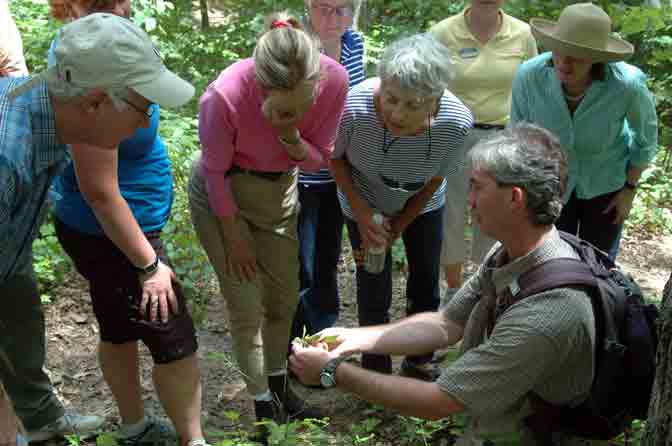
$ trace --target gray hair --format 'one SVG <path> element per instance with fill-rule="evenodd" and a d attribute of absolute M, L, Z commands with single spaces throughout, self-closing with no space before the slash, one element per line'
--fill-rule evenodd
<path fill-rule="evenodd" d="M 447 47 L 438 41 L 435 37 L 428 33 L 423 33 L 399 40 L 389 45 L 384 52 L 378 65 L 378 75 L 383 83 L 389 80 L 396 80 L 402 88 L 415 91 L 421 96 L 435 98 L 441 96 L 454 76 L 454 70 L 450 52 Z"/>
<path fill-rule="evenodd" d="M 292 89 L 298 84 L 304 81 L 318 80 L 321 75 L 320 53 L 316 41 L 308 33 L 304 32 L 300 23 L 297 19 L 285 12 L 279 12 L 266 17 L 265 31 L 258 40 L 253 53 L 256 76 L 261 85 L 270 89 Z M 290 26 L 273 27 L 273 23 L 277 20 L 284 22 Z"/>
<path fill-rule="evenodd" d="M 94 88 L 77 86 L 58 75 L 58 69 L 54 66 L 44 73 L 44 79 L 46 82 L 49 93 L 58 100 L 66 101 L 85 96 L 91 92 Z M 110 99 L 112 100 L 113 104 L 118 111 L 122 111 L 130 107 L 122 100 L 129 98 L 129 91 L 127 87 L 117 87 L 113 88 L 102 88 Z"/>
<path fill-rule="evenodd" d="M 527 197 L 527 207 L 530 212 L 533 223 L 537 225 L 549 225 L 554 223 L 561 214 L 567 175 L 567 159 L 558 139 L 549 131 L 531 123 L 518 123 L 478 143 L 468 154 L 469 163 L 473 169 L 482 170 L 493 176 L 499 185 L 515 185 L 525 189 Z"/>

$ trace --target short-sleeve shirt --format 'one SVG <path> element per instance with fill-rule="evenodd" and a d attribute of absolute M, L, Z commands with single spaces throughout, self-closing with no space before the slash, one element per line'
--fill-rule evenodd
<path fill-rule="evenodd" d="M 20 78 L 0 78 L 0 244 L 2 254 L 0 258 L 0 283 L 29 263 L 32 242 L 38 232 L 46 207 L 47 195 L 53 179 L 59 174 L 69 161 L 67 146 L 59 143 L 57 138 L 54 113 L 45 82 L 12 100 L 6 96 L 10 90 L 28 79 L 24 77 Z"/>
<path fill-rule="evenodd" d="M 389 217 L 399 214 L 404 208 L 407 201 L 421 189 L 410 191 L 390 188 L 382 179 L 381 175 L 400 184 L 425 184 L 435 177 L 444 177 L 442 184 L 428 201 L 421 212 L 425 213 L 443 207 L 445 200 L 445 177 L 456 174 L 462 167 L 464 160 L 463 144 L 465 136 L 473 124 L 471 113 L 452 93 L 445 91 L 440 100 L 439 111 L 430 128 L 417 135 L 396 137 L 386 130 L 376 111 L 375 102 L 375 93 L 380 83 L 379 78 L 372 78 L 356 86 L 349 92 L 332 159 L 346 158 L 350 165 L 355 189 L 371 206 Z M 339 190 L 339 198 L 344 214 L 354 220 L 354 215 L 344 194 Z"/>
<path fill-rule="evenodd" d="M 570 114 L 561 84 L 552 65 L 552 55 L 548 51 L 524 63 L 520 68 L 514 80 L 512 94 L 511 123 L 526 121 L 545 127 L 556 135 L 568 156 L 569 171 L 566 200 L 574 190 L 578 199 L 589 199 L 621 189 L 625 183 L 627 170 L 630 166 L 641 167 L 648 165 L 654 157 L 658 149 L 658 125 L 654 99 L 647 87 L 645 74 L 635 66 L 622 62 L 604 64 L 604 75 L 602 79 L 594 79 L 576 110 Z"/>
<path fill-rule="evenodd" d="M 516 71 L 521 63 L 537 55 L 537 45 L 531 33 L 529 25 L 504 13 L 499 13 L 502 19 L 500 28 L 496 35 L 484 44 L 471 33 L 464 18 L 468 9 L 461 13 L 443 20 L 432 27 L 429 31 L 450 50 L 455 68 L 455 77 L 448 88 L 473 112 L 476 123 L 503 125 L 508 124 L 510 108 L 512 84 Z"/>
<path fill-rule="evenodd" d="M 120 192 L 130 209 L 137 223 L 145 233 L 161 230 L 169 220 L 173 199 L 173 180 L 171 170 L 171 163 L 162 139 L 159 134 L 160 107 L 156 104 L 152 104 L 152 115 L 146 128 L 138 128 L 133 135 L 120 143 L 118 149 L 117 179 Z M 84 233 L 94 235 L 104 235 L 104 231 L 92 209 L 80 191 L 73 164 L 69 165 L 53 184 L 55 202 L 54 213 L 64 223 L 71 228 Z M 48 53 L 49 67 L 56 63 L 54 55 L 56 40 L 53 40 Z"/>
<path fill-rule="evenodd" d="M 467 352 L 444 370 L 438 381 L 440 388 L 464 404 L 470 414 L 478 418 L 481 428 L 485 431 L 500 432 L 513 430 L 523 417 L 528 393 L 532 392 L 550 403 L 561 404 L 579 403 L 588 395 L 594 374 L 595 325 L 590 298 L 583 291 L 567 288 L 559 288 L 528 297 L 512 305 L 500 316 L 490 337 L 481 344 Z M 492 269 L 492 279 L 498 295 L 523 273 L 548 260 L 561 257 L 579 258 L 573 248 L 561 239 L 557 230 L 552 229 L 542 244 L 529 254 L 508 263 L 502 258 L 503 266 Z M 442 316 L 464 327 L 470 327 L 469 320 L 474 314 L 474 309 L 481 298 L 480 283 L 488 268 L 485 261 L 478 271 L 442 310 Z"/>

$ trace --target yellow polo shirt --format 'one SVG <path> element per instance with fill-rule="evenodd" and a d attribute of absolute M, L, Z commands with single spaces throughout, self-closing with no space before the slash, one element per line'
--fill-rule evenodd
<path fill-rule="evenodd" d="M 469 31 L 465 17 L 466 10 L 461 13 L 443 20 L 432 27 L 429 31 L 449 48 L 452 54 L 456 72 L 456 76 L 449 89 L 472 111 L 476 123 L 506 125 L 509 119 L 512 84 L 516 71 L 521 63 L 537 55 L 537 45 L 527 24 L 502 12 L 502 24 L 498 33 L 484 45 Z"/>

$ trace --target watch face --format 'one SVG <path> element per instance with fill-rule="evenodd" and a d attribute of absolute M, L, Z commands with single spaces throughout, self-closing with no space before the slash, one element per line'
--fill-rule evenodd
<path fill-rule="evenodd" d="M 323 371 L 320 376 L 320 381 L 322 386 L 326 388 L 329 388 L 334 386 L 335 384 L 334 375 L 329 373 L 324 373 Z"/>

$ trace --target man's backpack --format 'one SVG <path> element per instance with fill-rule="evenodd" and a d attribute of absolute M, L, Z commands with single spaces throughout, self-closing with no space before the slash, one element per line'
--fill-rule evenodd
<path fill-rule="evenodd" d="M 640 288 L 630 276 L 621 271 L 607 255 L 589 243 L 569 234 L 560 231 L 561 238 L 573 247 L 581 259 L 561 258 L 550 260 L 525 273 L 518 278 L 519 291 L 514 297 L 514 302 L 547 290 L 564 287 L 586 289 L 591 298 L 596 326 L 595 373 L 590 392 L 586 400 L 576 407 L 554 406 L 533 395 L 531 399 L 535 413 L 526 419 L 526 423 L 545 445 L 552 444 L 549 440 L 550 433 L 560 431 L 584 438 L 607 440 L 619 435 L 628 427 L 633 418 L 646 419 L 655 373 L 655 358 L 657 343 L 656 320 L 659 314 L 656 306 L 645 302 Z"/>

